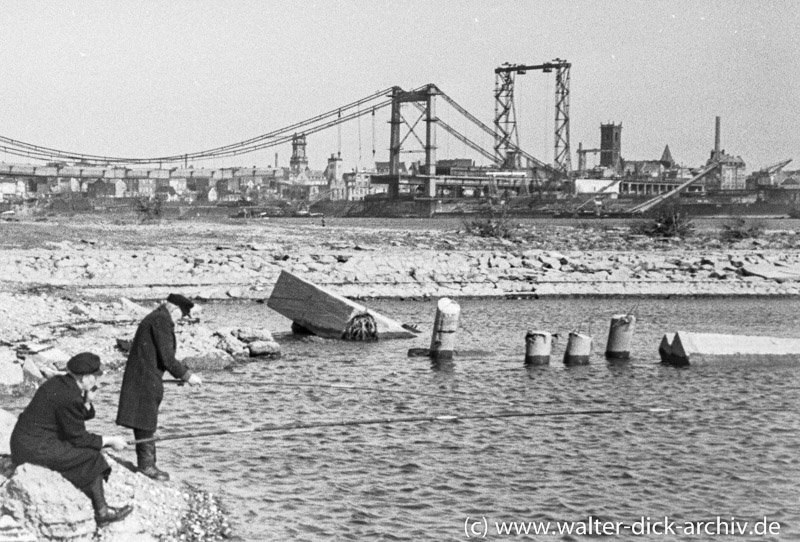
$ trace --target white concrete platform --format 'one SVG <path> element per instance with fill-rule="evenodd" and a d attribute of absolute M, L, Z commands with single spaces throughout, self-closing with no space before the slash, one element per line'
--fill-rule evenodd
<path fill-rule="evenodd" d="M 775 361 L 800 363 L 800 338 L 780 338 L 765 336 L 751 336 L 677 331 L 679 332 L 665 334 L 660 343 L 659 350 L 662 362 L 681 365 L 720 361 L 724 362 L 733 361 L 762 362 Z"/>

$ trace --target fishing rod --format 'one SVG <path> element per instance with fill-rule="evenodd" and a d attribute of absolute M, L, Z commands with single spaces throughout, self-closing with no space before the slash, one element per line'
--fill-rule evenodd
<path fill-rule="evenodd" d="M 386 418 L 377 418 L 341 421 L 295 422 L 283 424 L 269 424 L 228 429 L 160 436 L 127 441 L 130 445 L 150 442 L 191 439 L 227 435 L 311 429 L 318 428 L 343 427 L 389 424 L 430 422 L 442 421 L 447 422 L 492 419 L 525 418 L 547 418 L 552 417 L 636 414 L 637 413 L 663 414 L 679 412 L 714 412 L 737 411 L 760 412 L 786 412 L 781 409 L 713 408 L 709 409 L 633 408 L 631 409 L 603 409 L 538 412 L 525 411 L 490 414 L 432 415 Z"/>
<path fill-rule="evenodd" d="M 364 391 L 379 393 L 389 393 L 446 399 L 465 400 L 475 402 L 485 403 L 483 400 L 462 394 L 456 395 L 446 395 L 429 393 L 398 390 L 394 390 L 385 388 L 374 388 L 368 387 L 333 384 L 312 384 L 290 383 L 260 382 L 248 382 L 249 385 L 262 386 L 300 388 L 298 387 Z M 186 384 L 185 381 L 177 379 L 163 379 L 164 383 L 182 386 Z M 236 385 L 240 382 L 226 382 L 218 381 L 210 382 L 204 381 L 204 383 L 223 385 Z"/>

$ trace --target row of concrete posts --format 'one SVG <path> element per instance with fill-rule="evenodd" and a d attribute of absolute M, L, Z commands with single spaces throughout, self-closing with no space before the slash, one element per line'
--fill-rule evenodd
<path fill-rule="evenodd" d="M 430 357 L 440 360 L 451 360 L 456 349 L 456 335 L 461 308 L 454 300 L 444 297 L 436 305 L 436 316 L 433 323 L 433 332 L 431 338 Z M 631 342 L 637 318 L 632 314 L 617 314 L 611 317 L 611 324 L 606 345 L 606 359 L 629 359 Z M 534 330 L 528 332 L 525 338 L 525 363 L 531 365 L 542 365 L 550 363 L 550 355 L 553 345 L 553 334 L 546 331 Z M 564 363 L 572 365 L 587 364 L 592 351 L 592 337 L 572 331 L 569 335 L 564 356 Z"/>
<path fill-rule="evenodd" d="M 451 360 L 456 349 L 456 334 L 460 312 L 460 305 L 448 298 L 438 300 L 429 352 L 431 357 L 438 360 Z M 607 359 L 628 359 L 630 355 L 630 347 L 636 321 L 634 314 L 620 314 L 612 316 L 605 354 Z M 527 333 L 525 339 L 525 363 L 532 365 L 550 364 L 553 335 L 548 331 L 532 330 Z M 592 336 L 570 331 L 563 360 L 565 364 L 588 364 L 592 349 Z"/>

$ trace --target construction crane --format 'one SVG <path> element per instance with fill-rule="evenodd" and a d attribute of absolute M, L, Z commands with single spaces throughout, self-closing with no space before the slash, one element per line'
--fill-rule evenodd
<path fill-rule="evenodd" d="M 752 174 L 750 178 L 755 185 L 755 187 L 772 186 L 776 185 L 776 175 L 787 165 L 793 160 L 791 159 L 787 159 L 770 166 L 765 167 Z"/>
<path fill-rule="evenodd" d="M 759 173 L 766 175 L 773 175 L 779 172 L 787 165 L 792 162 L 793 159 L 788 159 L 780 162 L 771 166 L 766 167 L 761 169 Z"/>
<path fill-rule="evenodd" d="M 506 63 L 495 69 L 496 78 L 495 91 L 495 129 L 496 133 L 495 152 L 497 161 L 510 168 L 517 167 L 519 142 L 514 101 L 514 81 L 517 74 L 524 74 L 530 70 L 540 70 L 545 73 L 556 72 L 554 169 L 566 176 L 571 169 L 569 125 L 569 84 L 571 63 L 557 58 L 552 61 L 537 65 L 519 65 Z"/>
<path fill-rule="evenodd" d="M 662 204 L 668 200 L 676 196 L 685 189 L 715 170 L 720 166 L 719 162 L 714 161 L 709 164 L 693 177 L 687 181 L 681 184 L 669 192 L 659 195 L 645 202 L 628 209 L 629 214 L 640 214 L 650 210 Z"/>
<path fill-rule="evenodd" d="M 577 150 L 578 162 L 578 171 L 583 173 L 586 169 L 586 154 L 590 153 L 594 154 L 606 152 L 611 152 L 610 150 L 606 150 L 598 148 L 588 149 L 583 149 L 580 142 Z"/>

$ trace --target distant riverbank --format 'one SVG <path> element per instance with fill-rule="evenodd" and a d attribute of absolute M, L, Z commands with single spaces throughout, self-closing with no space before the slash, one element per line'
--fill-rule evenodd
<path fill-rule="evenodd" d="M 697 233 L 684 240 L 657 239 L 635 234 L 628 221 L 579 221 L 539 220 L 513 221 L 513 234 L 505 240 L 465 234 L 462 220 L 329 218 L 323 223 L 321 219 L 227 220 L 212 222 L 174 220 L 140 225 L 132 218 L 86 215 L 47 219 L 0 223 L 0 284 L 5 291 L 20 293 L 45 291 L 89 299 L 114 299 L 122 296 L 139 299 L 156 299 L 175 289 L 202 299 L 267 298 L 281 270 L 287 270 L 351 298 L 469 296 L 636 295 L 800 295 L 800 281 L 772 280 L 746 273 L 747 266 L 800 266 L 800 225 L 795 220 L 771 221 L 757 238 L 725 243 L 719 239 L 720 221 L 698 221 Z"/>

